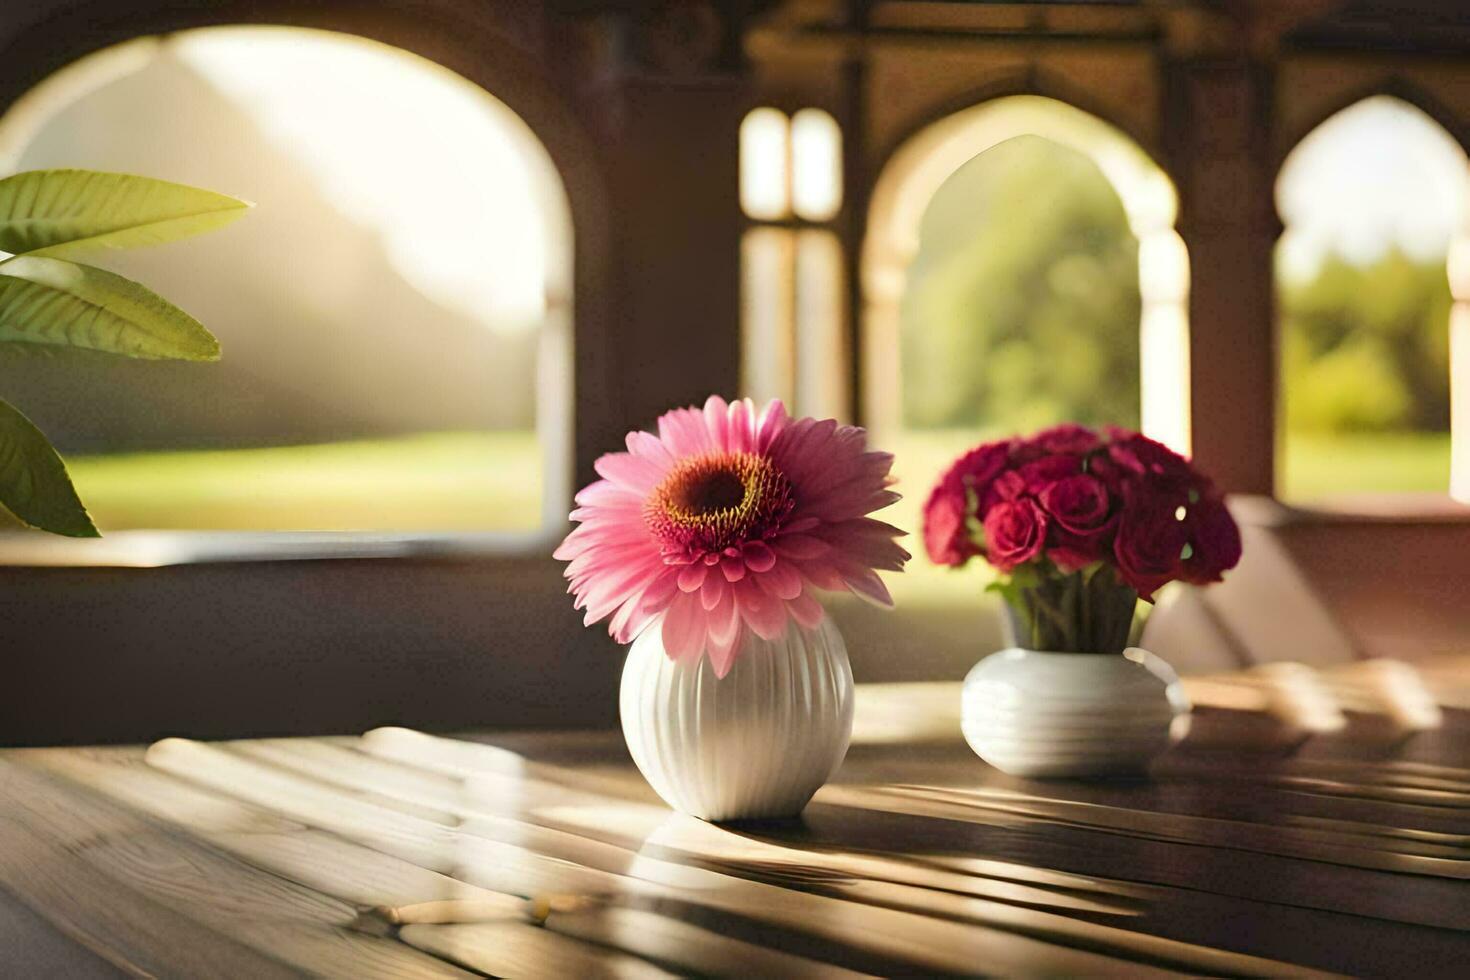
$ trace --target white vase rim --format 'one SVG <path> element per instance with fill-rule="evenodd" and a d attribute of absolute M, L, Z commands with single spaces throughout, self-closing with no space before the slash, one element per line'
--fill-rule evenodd
<path fill-rule="evenodd" d="M 1035 655 L 1065 657 L 1123 657 L 1127 658 L 1130 652 L 1148 653 L 1140 647 L 1131 646 L 1115 653 L 1104 653 L 1092 651 L 1073 651 L 1041 650 L 1017 646 L 1010 646 L 994 651 L 1002 654 L 1011 652 Z"/>

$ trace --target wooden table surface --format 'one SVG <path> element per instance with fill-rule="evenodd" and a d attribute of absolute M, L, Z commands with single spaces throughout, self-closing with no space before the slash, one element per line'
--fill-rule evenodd
<path fill-rule="evenodd" d="M 970 754 L 939 707 L 957 694 L 952 686 L 860 688 L 858 729 L 845 766 L 796 822 L 718 828 L 668 811 L 631 766 L 618 733 L 507 733 L 448 739 L 390 727 L 359 736 L 204 743 L 172 738 L 144 747 L 9 750 L 0 754 L 0 975 L 267 977 L 315 974 L 347 977 L 938 974 L 1125 974 L 1470 976 L 1470 711 L 1451 706 L 1441 727 L 1409 735 L 1371 714 L 1352 715 L 1345 731 L 1305 737 L 1260 712 L 1200 709 L 1190 739 L 1157 762 L 1152 781 L 1040 782 L 1005 777 Z"/>

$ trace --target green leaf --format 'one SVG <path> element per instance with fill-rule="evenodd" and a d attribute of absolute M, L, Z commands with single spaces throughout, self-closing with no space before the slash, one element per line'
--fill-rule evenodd
<path fill-rule="evenodd" d="M 239 217 L 253 205 L 236 198 L 165 181 L 125 174 L 83 170 L 47 170 L 25 172 L 0 180 L 0 251 L 67 258 L 97 248 L 122 248 L 163 243 L 219 228 Z"/>
<path fill-rule="evenodd" d="M 75 347 L 145 359 L 216 360 L 219 356 L 218 342 L 198 321 L 139 284 L 111 272 L 58 259 L 24 255 L 0 262 L 0 342 Z"/>
<path fill-rule="evenodd" d="M 0 400 L 0 503 L 25 524 L 57 534 L 75 537 L 96 537 L 100 536 L 77 495 L 62 461 L 44 435 L 20 411 Z"/>

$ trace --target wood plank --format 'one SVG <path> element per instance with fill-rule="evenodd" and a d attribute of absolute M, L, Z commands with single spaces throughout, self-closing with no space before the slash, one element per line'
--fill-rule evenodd
<path fill-rule="evenodd" d="M 974 812 L 935 821 L 876 819 L 877 811 L 836 808 L 815 804 L 800 824 L 745 829 L 742 835 L 786 839 L 806 852 L 856 847 L 891 854 L 894 840 L 906 841 L 905 851 L 940 851 L 924 859 L 963 869 L 978 854 L 1017 860 L 995 862 L 1002 867 L 1067 868 L 1102 875 L 1124 875 L 1183 887 L 1153 905 L 1143 929 L 1210 946 L 1248 944 L 1244 950 L 1269 957 L 1272 948 L 1295 951 L 1286 958 L 1350 969 L 1354 962 L 1379 962 L 1376 951 L 1397 941 L 1446 956 L 1457 947 L 1450 932 L 1390 925 L 1400 921 L 1441 923 L 1462 915 L 1448 882 L 1373 873 L 1366 881 L 1362 872 L 1299 860 L 1244 861 L 1239 853 L 1180 843 L 1155 843 L 1079 831 L 1002 814 L 985 818 L 1004 833 L 975 834 L 953 819 L 974 820 Z M 936 772 L 926 749 L 852 757 L 838 779 L 880 782 L 888 773 L 940 775 L 970 786 L 990 771 L 962 746 L 955 752 L 941 746 L 934 757 L 944 762 Z M 602 768 L 618 735 L 564 734 L 533 737 L 516 732 L 491 749 L 486 784 L 502 778 L 506 742 L 567 764 L 583 757 Z M 1153 807 L 1183 808 L 1243 794 L 1232 786 L 1223 794 L 1202 786 L 1132 781 L 1121 783 L 1050 783 L 1029 785 L 1059 792 L 1146 798 Z M 474 744 L 450 746 L 436 768 L 468 773 L 473 769 Z M 413 733 L 394 746 L 395 758 L 413 758 L 409 746 L 428 754 L 433 748 L 434 737 Z M 589 809 L 597 833 L 610 834 L 607 810 Z M 520 768 L 539 775 L 557 769 L 528 759 Z M 1311 939 L 1321 934 L 1342 938 L 1327 949 Z M 1232 920 L 1256 923 L 1245 932 L 1230 929 Z M 1364 922 L 1363 914 L 1382 917 L 1383 925 Z M 1280 802 L 1267 793 L 1263 810 Z M 1289 929 L 1272 930 L 1276 922 L 1292 923 Z M 528 800 L 524 783 L 517 794 Z M 467 790 L 476 781 L 465 776 Z"/>
<path fill-rule="evenodd" d="M 520 845 L 533 845 L 540 854 L 615 871 L 629 860 L 626 853 L 615 849 L 572 853 L 565 846 L 582 842 L 553 835 L 527 840 L 538 828 L 478 807 L 457 781 L 315 740 L 285 739 L 228 743 L 228 750 L 297 773 L 303 777 L 358 793 L 364 799 L 398 809 L 451 813 L 461 831 L 475 834 L 483 821 L 498 822 L 498 832 L 489 838 Z M 668 916 L 626 907 L 589 908 L 570 914 L 552 913 L 545 928 L 628 950 L 686 972 L 736 972 L 747 975 L 776 976 L 848 976 L 849 971 L 728 937 Z M 1077 900 L 1088 910 L 1106 912 L 1112 909 L 1102 903 Z M 960 875 L 950 875 L 952 885 L 964 885 Z"/>
<path fill-rule="evenodd" d="M 335 910 L 340 939 L 341 918 L 361 906 L 402 905 L 449 899 L 483 901 L 500 895 L 294 822 L 227 796 L 215 794 L 141 764 L 143 750 L 27 750 L 26 763 L 53 772 L 160 819 L 196 821 L 189 832 L 250 865 L 349 903 Z M 498 924 L 493 943 L 479 942 L 474 933 L 438 935 L 437 928 L 416 928 L 399 931 L 399 940 L 438 958 L 452 952 L 452 960 L 478 972 L 510 976 L 524 975 L 521 968 L 544 952 L 552 963 L 607 961 L 603 971 L 591 975 L 640 976 L 646 966 L 634 958 L 572 939 L 547 940 L 543 929 L 525 922 Z M 334 976 L 340 968 L 333 949 L 318 942 L 319 952 L 329 958 L 316 972 Z M 419 972 L 428 977 L 447 968 L 437 963 Z"/>
<path fill-rule="evenodd" d="M 755 864 L 776 874 L 781 871 L 884 881 L 1016 903 L 1109 915 L 1133 915 L 1150 891 L 1141 886 L 1041 871 L 996 862 L 983 870 L 978 862 L 962 873 L 883 856 L 781 847 L 724 831 L 698 821 L 678 821 L 689 842 L 699 842 L 689 856 L 737 864 Z M 530 812 L 532 823 L 550 808 L 595 807 L 608 813 L 610 830 L 620 814 L 639 811 L 639 805 L 571 791 L 527 777 L 510 782 L 495 779 L 463 782 L 350 750 L 309 740 L 264 740 L 229 744 L 232 751 L 297 772 L 306 777 L 390 801 L 393 806 L 418 806 L 450 813 L 458 818 L 492 822 L 511 818 L 515 823 L 499 828 L 501 836 L 526 835 L 520 817 L 523 809 Z M 672 815 L 663 806 L 644 809 L 656 825 Z M 565 846 L 566 841 L 550 841 L 551 846 Z"/>
<path fill-rule="evenodd" d="M 1201 973 L 1308 973 L 1292 963 L 1352 973 L 1437 975 L 1470 953 L 1461 869 L 1470 867 L 1470 717 L 1449 709 L 1442 728 L 1395 740 L 1353 714 L 1344 734 L 1241 752 L 1220 739 L 1169 753 L 1153 781 L 1037 783 L 996 774 L 954 740 L 889 738 L 854 747 L 843 770 L 799 821 L 724 828 L 678 817 L 654 800 L 614 733 L 504 733 L 488 744 L 381 728 L 363 738 L 275 739 L 208 745 L 168 739 L 147 753 L 127 748 L 9 752 L 1 757 L 38 782 L 32 792 L 0 772 L 0 798 L 21 791 L 31 807 L 0 817 L 0 890 L 18 881 L 78 918 L 57 928 L 114 956 L 140 947 L 157 962 L 115 961 L 123 970 L 210 975 L 207 970 L 175 969 L 164 936 L 180 928 L 233 963 L 217 973 L 417 976 L 402 957 L 500 975 L 648 976 L 698 973 L 785 976 L 997 972 L 1149 975 L 1161 968 Z M 80 875 L 106 898 L 72 912 L 69 893 L 43 881 Z M 54 864 L 38 874 L 11 856 L 8 841 Z M 397 924 L 359 912 L 366 905 L 398 908 Z"/>
<path fill-rule="evenodd" d="M 27 764 L 56 774 L 149 816 L 180 824 L 182 828 L 246 862 L 357 906 L 402 905 L 445 899 L 482 900 L 497 894 L 291 821 L 228 796 L 211 792 L 142 764 L 142 748 L 130 754 L 53 749 L 25 751 Z"/>
<path fill-rule="evenodd" d="M 287 963 L 199 923 L 135 889 L 118 882 L 96 866 L 80 859 L 88 844 L 137 829 L 121 818 L 81 820 L 71 818 L 56 784 L 9 761 L 0 761 L 0 791 L 6 803 L 0 821 L 0 875 L 7 889 L 68 936 L 134 976 L 158 976 L 283 978 L 299 976 Z"/>
<path fill-rule="evenodd" d="M 48 837 L 80 868 L 94 870 L 145 899 L 297 969 L 324 976 L 455 977 L 464 975 L 435 959 L 417 954 L 394 942 L 349 931 L 357 910 L 344 902 L 255 869 L 174 830 L 167 829 L 41 774 L 14 774 L 11 788 L 28 785 L 31 810 L 13 808 L 11 816 L 39 838 Z M 45 798 L 44 808 L 33 802 Z"/>
<path fill-rule="evenodd" d="M 922 803 L 934 803 L 933 816 L 949 805 L 1030 820 L 1040 820 L 1168 841 L 1303 858 L 1370 869 L 1470 880 L 1470 864 L 1462 848 L 1447 844 L 1403 842 L 1392 846 L 1383 838 L 1318 827 L 1280 825 L 1268 827 L 1247 822 L 1048 798 L 1001 789 L 898 785 L 867 788 L 836 786 L 824 788 L 820 797 L 823 802 L 875 809 L 902 807 L 905 812 L 923 813 Z"/>
<path fill-rule="evenodd" d="M 908 961 L 931 970 L 968 973 L 981 958 L 1003 973 L 1051 972 L 1145 975 L 1156 972 L 1144 964 L 990 928 L 818 895 L 795 893 L 778 887 L 664 861 L 624 858 L 624 874 L 588 868 L 466 833 L 326 789 L 318 784 L 263 767 L 210 746 L 173 739 L 154 745 L 147 754 L 150 763 L 181 776 L 384 851 L 438 869 L 453 866 L 457 877 L 501 891 L 528 893 L 548 891 L 634 895 L 688 901 L 782 926 L 793 925 L 853 948 Z"/>
<path fill-rule="evenodd" d="M 130 976 L 123 969 L 63 934 L 27 905 L 7 892 L 0 890 L 0 942 L 5 970 L 9 975 L 44 980 L 48 978 L 71 980 L 116 980 Z"/>
<path fill-rule="evenodd" d="M 640 863 L 649 868 L 659 856 L 757 880 L 816 883 L 823 891 L 865 903 L 943 915 L 1069 943 L 1198 970 L 1226 970 L 1223 953 L 1039 911 L 1048 907 L 1104 915 L 1136 915 L 1139 907 L 1096 894 L 1100 887 L 1137 898 L 1151 893 L 1146 889 L 1059 875 L 1067 891 L 989 880 L 978 874 L 979 865 L 956 872 L 875 855 L 783 847 L 671 814 L 665 808 L 615 802 L 569 793 L 524 775 L 545 768 L 508 758 L 505 751 L 491 746 L 478 793 L 473 774 L 464 781 L 368 766 L 342 749 L 292 743 L 237 745 L 238 750 L 273 759 L 314 779 L 336 782 L 362 793 L 380 790 L 424 804 L 451 809 L 463 819 L 460 829 L 586 863 L 620 860 L 616 853 L 600 858 L 581 843 L 546 833 L 544 829 L 568 830 L 587 839 L 634 841 Z M 469 772 L 479 746 L 421 736 L 400 741 L 393 750 L 396 761 L 431 752 L 444 741 L 442 760 L 431 770 Z M 502 805 L 510 797 L 530 808 L 537 830 L 504 818 L 516 808 Z M 1280 969 L 1285 965 L 1237 959 L 1228 969 Z M 1033 906 L 1022 910 L 981 897 Z M 574 796 L 584 805 L 567 807 L 564 798 Z M 486 804 L 501 804 L 491 816 Z"/>
<path fill-rule="evenodd" d="M 409 925 L 400 929 L 400 938 L 411 945 L 456 962 L 479 966 L 494 965 L 494 975 L 534 980 L 562 980 L 567 977 L 639 980 L 675 976 L 653 964 L 610 948 L 589 944 L 547 929 L 530 929 L 507 923 L 480 923 L 443 925 Z"/>

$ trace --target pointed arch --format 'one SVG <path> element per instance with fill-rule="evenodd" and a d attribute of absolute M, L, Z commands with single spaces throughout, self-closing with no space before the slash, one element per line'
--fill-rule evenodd
<path fill-rule="evenodd" d="M 1354 495 L 1406 491 L 1448 492 L 1470 501 L 1470 160 L 1461 128 L 1430 100 L 1408 86 L 1387 83 L 1337 109 L 1304 134 L 1283 157 L 1277 179 L 1276 204 L 1284 229 L 1277 248 L 1278 326 L 1282 412 L 1277 425 L 1283 450 L 1277 490 L 1285 496 Z M 1313 487 L 1311 456 L 1334 444 L 1331 487 Z"/>
<path fill-rule="evenodd" d="M 1139 245 L 1139 282 L 1143 305 L 1140 329 L 1143 428 L 1153 436 L 1187 453 L 1189 447 L 1188 258 L 1184 244 L 1174 229 L 1178 206 L 1175 188 L 1162 168 L 1127 134 L 1090 113 L 1055 99 L 1032 94 L 1000 97 L 954 112 L 914 133 L 893 152 L 874 185 L 869 204 L 867 230 L 860 262 L 862 309 L 861 339 L 864 417 L 879 428 L 897 421 L 900 379 L 897 353 L 901 302 L 920 243 L 920 228 L 925 210 L 942 185 L 965 164 L 992 147 L 1019 135 L 1039 136 L 1085 156 L 1095 164 L 1115 190 Z"/>

